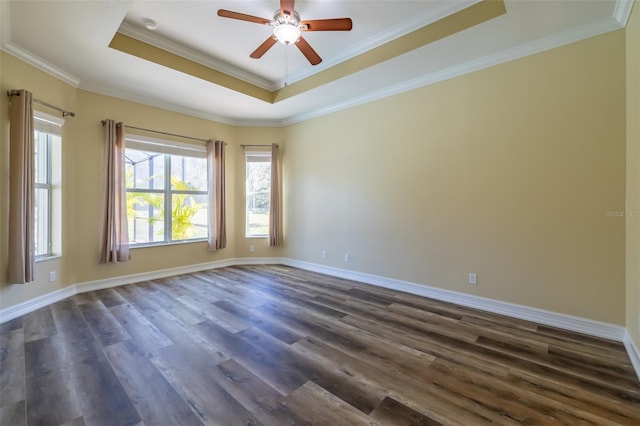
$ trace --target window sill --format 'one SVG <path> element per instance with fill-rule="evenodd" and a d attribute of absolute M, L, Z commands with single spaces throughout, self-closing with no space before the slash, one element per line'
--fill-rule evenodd
<path fill-rule="evenodd" d="M 268 237 L 268 235 L 246 235 L 245 238 L 248 239 L 267 239 Z"/>
<path fill-rule="evenodd" d="M 48 255 L 44 256 L 39 256 L 35 258 L 35 263 L 38 263 L 45 262 L 62 258 L 62 255 Z"/>
<path fill-rule="evenodd" d="M 207 242 L 207 238 L 203 238 L 199 239 L 195 239 L 177 241 L 165 242 L 141 243 L 139 244 L 130 244 L 129 249 L 137 249 L 155 247 L 162 247 L 178 245 L 182 245 L 194 243 L 198 243 Z"/>

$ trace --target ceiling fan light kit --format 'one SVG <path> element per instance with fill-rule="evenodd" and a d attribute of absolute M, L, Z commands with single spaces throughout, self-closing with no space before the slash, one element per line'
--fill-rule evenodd
<path fill-rule="evenodd" d="M 291 44 L 295 42 L 300 38 L 301 34 L 300 30 L 296 26 L 289 24 L 282 24 L 274 28 L 273 34 L 276 39 L 280 42 L 286 45 Z"/>
<path fill-rule="evenodd" d="M 322 59 L 302 36 L 302 31 L 350 31 L 352 28 L 352 22 L 350 18 L 343 18 L 316 20 L 301 21 L 300 16 L 294 9 L 294 0 L 280 0 L 280 8 L 276 11 L 272 20 L 222 9 L 218 10 L 217 14 L 221 17 L 272 26 L 273 30 L 272 35 L 259 46 L 255 51 L 250 54 L 250 58 L 259 59 L 278 41 L 287 46 L 292 44 L 296 45 L 301 52 L 313 66 L 320 63 Z"/>
<path fill-rule="evenodd" d="M 286 45 L 294 43 L 300 38 L 301 34 L 300 18 L 298 13 L 294 12 L 293 18 L 291 15 L 282 13 L 280 9 L 275 12 L 273 21 L 270 25 L 274 25 L 273 35 L 278 41 Z"/>

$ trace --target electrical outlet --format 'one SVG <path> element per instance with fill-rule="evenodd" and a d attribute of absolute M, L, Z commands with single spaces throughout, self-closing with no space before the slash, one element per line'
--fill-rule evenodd
<path fill-rule="evenodd" d="M 468 276 L 468 283 L 472 285 L 476 285 L 477 283 L 477 274 L 475 273 L 469 273 Z"/>
<path fill-rule="evenodd" d="M 350 258 L 349 254 L 345 254 L 344 256 L 344 260 L 345 262 L 349 262 L 349 258 Z"/>
<path fill-rule="evenodd" d="M 256 251 L 255 250 L 255 249 L 254 245 L 250 245 L 249 247 L 249 251 L 252 252 Z"/>
<path fill-rule="evenodd" d="M 326 250 L 322 250 L 322 258 L 327 258 L 327 252 Z"/>
<path fill-rule="evenodd" d="M 56 280 L 56 272 L 54 271 L 50 271 L 49 274 L 49 282 L 55 282 Z"/>

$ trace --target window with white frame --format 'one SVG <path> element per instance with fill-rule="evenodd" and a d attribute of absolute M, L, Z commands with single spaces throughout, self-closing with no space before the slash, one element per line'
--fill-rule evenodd
<path fill-rule="evenodd" d="M 245 151 L 246 159 L 246 237 L 255 238 L 268 237 L 269 228 L 270 193 L 271 183 L 271 152 L 261 151 Z"/>
<path fill-rule="evenodd" d="M 35 250 L 36 260 L 43 260 L 49 257 L 61 255 L 61 128 L 64 123 L 63 119 L 43 113 L 34 111 L 34 143 L 35 165 L 35 201 L 34 205 L 35 235 Z"/>
<path fill-rule="evenodd" d="M 202 240 L 207 238 L 207 174 L 206 151 L 204 147 L 146 138 L 127 136 L 125 154 L 127 208 L 129 239 L 131 245 L 151 245 L 182 241 Z"/>

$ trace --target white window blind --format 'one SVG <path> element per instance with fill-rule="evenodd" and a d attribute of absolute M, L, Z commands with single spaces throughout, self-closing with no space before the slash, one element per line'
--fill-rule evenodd
<path fill-rule="evenodd" d="M 206 158 L 206 147 L 203 145 L 196 145 L 177 142 L 173 141 L 169 141 L 127 134 L 126 137 L 126 147 L 132 149 L 172 155 L 201 158 Z"/>

